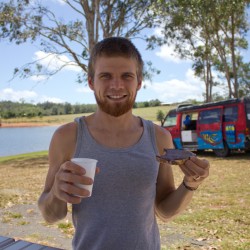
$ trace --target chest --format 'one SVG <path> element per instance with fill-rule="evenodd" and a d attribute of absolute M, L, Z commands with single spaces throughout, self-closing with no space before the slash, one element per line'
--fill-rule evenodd
<path fill-rule="evenodd" d="M 97 131 L 95 130 L 90 130 L 90 132 L 93 138 L 100 144 L 107 147 L 112 148 L 126 148 L 135 145 L 140 139 L 143 133 L 143 127 L 139 128 L 134 131 L 127 131 L 113 132 L 109 132 L 102 130 Z"/>
<path fill-rule="evenodd" d="M 145 151 L 132 151 L 134 152 L 109 153 L 104 156 L 100 155 L 100 159 L 98 162 L 98 166 L 100 170 L 99 174 L 96 176 L 95 183 L 96 187 L 95 191 L 98 194 L 104 195 L 108 198 L 111 194 L 115 196 L 129 197 L 132 196 L 137 198 L 141 197 L 145 195 L 153 195 L 155 192 L 155 188 L 157 180 L 158 170 L 159 164 L 156 162 L 155 157 L 152 151 L 149 153 Z"/>

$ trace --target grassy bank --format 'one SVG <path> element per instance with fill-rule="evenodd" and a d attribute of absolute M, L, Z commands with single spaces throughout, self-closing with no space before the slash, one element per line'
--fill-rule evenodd
<path fill-rule="evenodd" d="M 13 161 L 22 161 L 34 159 L 45 156 L 47 156 L 48 152 L 49 151 L 41 151 L 37 152 L 29 153 L 16 155 L 6 156 L 0 157 L 0 164 L 7 163 Z"/>
<path fill-rule="evenodd" d="M 212 153 L 205 153 L 199 157 L 205 157 L 210 161 L 211 167 L 211 171 L 210 176 L 204 184 L 196 191 L 192 202 L 188 209 L 181 215 L 171 222 L 167 224 L 160 222 L 160 230 L 163 243 L 161 249 L 221 249 L 225 250 L 232 249 L 250 249 L 250 212 L 249 214 L 250 201 L 249 196 L 250 192 L 249 177 L 250 169 L 249 165 L 250 159 L 250 154 L 239 154 L 223 159 L 215 157 Z M 31 154 L 0 158 L 0 208 L 10 207 L 16 204 L 26 204 L 35 203 L 43 187 L 48 166 L 47 159 L 47 152 L 40 152 Z M 185 241 L 172 244 L 164 240 L 173 233 L 177 233 L 195 239 L 196 243 L 188 245 Z M 56 225 L 67 234 L 72 234 L 72 224 L 68 221 L 62 221 Z M 177 185 L 182 181 L 182 175 L 178 167 L 173 166 Z M 1 217 L 1 224 L 8 223 Z"/>
<path fill-rule="evenodd" d="M 30 123 L 43 125 L 62 124 L 70 122 L 74 120 L 74 118 L 83 115 L 88 115 L 91 113 L 87 113 L 83 114 L 79 114 L 59 115 L 51 116 L 37 117 L 29 118 L 25 117 L 17 118 L 6 119 L 2 119 L 2 123 L 5 124 L 13 124 Z M 140 116 L 146 119 L 153 120 L 151 121 L 156 121 L 157 119 L 157 113 L 160 109 L 161 110 L 165 113 L 171 108 L 173 108 L 170 106 L 161 106 L 157 107 L 153 107 L 141 108 L 133 109 L 133 113 L 138 116 Z"/>

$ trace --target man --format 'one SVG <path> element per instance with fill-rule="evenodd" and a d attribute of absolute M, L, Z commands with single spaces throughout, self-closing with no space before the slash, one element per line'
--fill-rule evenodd
<path fill-rule="evenodd" d="M 169 132 L 154 124 L 132 114 L 132 108 L 135 101 L 136 95 L 142 84 L 143 61 L 140 54 L 133 44 L 127 39 L 114 37 L 105 39 L 96 44 L 91 54 L 88 71 L 88 85 L 93 90 L 98 106 L 97 111 L 89 116 L 78 118 L 74 122 L 64 125 L 57 130 L 53 136 L 49 151 L 49 168 L 44 190 L 39 200 L 39 207 L 46 221 L 52 223 L 64 218 L 67 213 L 67 204 L 72 204 L 72 213 L 75 230 L 73 241 L 73 249 L 102 250 L 130 250 L 134 249 L 145 250 L 160 250 L 160 238 L 155 213 L 162 219 L 167 221 L 183 211 L 191 200 L 193 193 L 208 175 L 209 165 L 207 161 L 193 157 L 180 166 L 184 174 L 184 181 L 176 190 L 172 170 L 169 164 L 159 164 L 156 160 L 156 155 L 163 154 L 165 148 L 173 148 L 172 139 Z M 84 176 L 85 171 L 77 165 L 70 161 L 74 157 L 84 157 L 97 159 L 99 171 L 96 175 L 91 198 L 87 190 L 77 187 L 76 184 L 92 184 L 93 180 Z"/>

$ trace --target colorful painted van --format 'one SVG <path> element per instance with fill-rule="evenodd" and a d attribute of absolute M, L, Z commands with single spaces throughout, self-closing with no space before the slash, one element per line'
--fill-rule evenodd
<path fill-rule="evenodd" d="M 184 149 L 192 151 L 207 150 L 213 150 L 218 157 L 225 157 L 234 151 L 250 151 L 250 96 L 238 99 L 234 99 L 198 105 L 188 105 L 180 106 L 175 109 L 169 111 L 165 118 L 162 126 L 166 129 L 169 130 L 172 135 L 175 147 L 179 149 Z"/>

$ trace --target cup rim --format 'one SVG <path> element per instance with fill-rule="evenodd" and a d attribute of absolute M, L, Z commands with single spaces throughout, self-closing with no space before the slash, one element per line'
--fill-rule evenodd
<path fill-rule="evenodd" d="M 92 158 L 78 157 L 74 157 L 76 158 L 72 158 L 71 161 L 77 161 L 78 162 L 83 160 L 95 162 L 98 162 L 98 160 Z"/>

